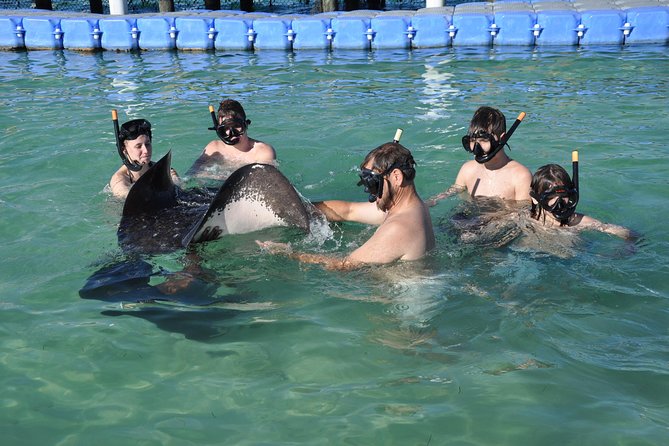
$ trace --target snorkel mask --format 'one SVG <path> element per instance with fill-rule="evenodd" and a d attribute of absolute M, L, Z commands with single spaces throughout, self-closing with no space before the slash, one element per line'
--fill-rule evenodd
<path fill-rule="evenodd" d="M 551 213 L 555 218 L 561 221 L 566 220 L 574 214 L 579 199 L 578 191 L 574 188 L 569 188 L 564 185 L 557 185 L 542 193 L 539 197 L 533 196 L 538 201 L 540 206 L 546 211 Z"/>
<path fill-rule="evenodd" d="M 378 199 L 382 198 L 383 192 L 384 176 L 389 172 L 377 173 L 369 169 L 362 168 L 359 174 L 361 180 L 356 184 L 359 186 L 364 185 L 364 191 L 369 194 L 368 199 L 370 203 L 374 202 Z"/>
<path fill-rule="evenodd" d="M 141 170 L 144 165 L 133 162 L 125 155 L 124 144 L 125 140 L 132 140 L 137 138 L 141 135 L 147 135 L 151 139 L 151 124 L 144 119 L 137 119 L 126 122 L 119 128 L 117 111 L 113 108 L 112 113 L 112 117 L 114 128 L 115 137 L 118 153 L 123 162 L 129 170 L 137 172 Z"/>
<path fill-rule="evenodd" d="M 395 169 L 399 169 L 403 171 L 413 167 L 409 164 L 394 163 L 387 169 L 381 173 L 374 172 L 373 170 L 362 168 L 359 174 L 360 180 L 357 184 L 359 186 L 364 185 L 364 191 L 369 194 L 368 199 L 370 203 L 382 198 L 383 194 L 384 178 Z M 409 162 L 412 163 L 413 159 Z"/>
<path fill-rule="evenodd" d="M 210 113 L 213 121 L 214 126 L 209 128 L 209 130 L 215 130 L 219 138 L 227 145 L 236 145 L 240 140 L 240 138 L 246 131 L 251 122 L 250 120 L 237 117 L 230 117 L 223 120 L 223 122 L 219 123 L 215 114 L 213 106 L 209 106 Z"/>
<path fill-rule="evenodd" d="M 544 210 L 551 213 L 554 217 L 562 222 L 567 221 L 574 213 L 579 200 L 578 179 L 578 151 L 572 151 L 572 166 L 573 170 L 572 177 L 572 185 L 555 185 L 538 196 L 532 190 L 529 195 L 534 198 Z"/>
<path fill-rule="evenodd" d="M 462 144 L 465 150 L 471 153 L 473 153 L 477 162 L 482 164 L 487 162 L 493 158 L 506 144 L 526 115 L 525 112 L 521 112 L 514 123 L 511 127 L 499 141 L 493 135 L 483 130 L 480 130 L 473 133 L 469 133 L 462 137 Z M 485 152 L 477 140 L 484 140 L 490 142 L 490 149 L 488 153 Z"/>

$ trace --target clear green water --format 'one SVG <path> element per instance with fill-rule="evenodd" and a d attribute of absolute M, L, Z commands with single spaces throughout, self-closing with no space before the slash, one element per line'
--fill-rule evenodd
<path fill-rule="evenodd" d="M 669 47 L 606 49 L 446 50 L 435 52 L 201 54 L 197 53 L 83 54 L 64 52 L 0 52 L 0 309 L 0 424 L 4 444 L 115 444 L 581 445 L 661 445 L 669 439 L 669 286 L 669 232 L 663 218 L 668 201 Z M 444 223 L 460 203 L 456 197 L 432 209 L 439 240 L 438 252 L 416 269 L 389 267 L 350 273 L 330 272 L 261 254 L 251 241 L 271 237 L 287 240 L 309 251 L 344 252 L 370 235 L 367 228 L 347 224 L 308 238 L 286 230 L 232 237 L 203 246 L 203 264 L 213 271 L 220 300 L 248 304 L 244 311 L 220 308 L 172 307 L 123 309 L 119 303 L 80 299 L 78 292 L 92 272 L 119 254 L 115 235 L 121 209 L 102 189 L 119 163 L 113 143 L 110 109 L 117 108 L 122 120 L 143 116 L 153 122 L 155 159 L 171 148 L 175 168 L 184 173 L 212 136 L 207 106 L 227 96 L 242 100 L 252 121 L 251 134 L 275 145 L 284 174 L 310 199 L 365 199 L 356 182 L 355 168 L 367 151 L 392 137 L 397 126 L 404 129 L 403 143 L 412 149 L 419 164 L 417 186 L 425 198 L 450 186 L 467 155 L 458 143 L 475 108 L 486 103 L 500 107 L 511 121 L 520 110 L 528 115 L 511 142 L 513 156 L 533 170 L 550 161 L 569 166 L 571 149 L 581 150 L 581 212 L 632 228 L 645 236 L 633 255 L 619 239 L 585 233 L 575 255 L 567 260 L 513 248 L 489 249 L 458 246 L 444 231 Z M 183 252 L 148 259 L 157 268 L 179 271 Z"/>

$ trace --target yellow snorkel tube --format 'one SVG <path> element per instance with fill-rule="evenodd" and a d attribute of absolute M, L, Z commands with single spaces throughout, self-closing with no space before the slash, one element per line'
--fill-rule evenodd
<path fill-rule="evenodd" d="M 578 177 L 578 152 L 579 151 L 576 150 L 572 151 L 572 182 L 576 191 L 579 192 Z"/>
<path fill-rule="evenodd" d="M 209 106 L 209 110 L 213 123 L 213 127 L 208 128 L 208 130 L 217 130 L 218 124 L 218 120 L 216 116 L 214 107 L 210 105 Z"/>

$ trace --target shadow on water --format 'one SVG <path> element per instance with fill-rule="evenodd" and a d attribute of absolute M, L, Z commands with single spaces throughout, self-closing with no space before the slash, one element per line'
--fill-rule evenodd
<path fill-rule="evenodd" d="M 121 310 L 107 310 L 102 313 L 108 316 L 128 315 L 149 320 L 163 330 L 180 333 L 190 339 L 205 340 L 214 338 L 226 331 L 220 325 L 241 310 L 252 310 L 263 305 L 246 304 L 255 297 L 238 293 L 221 296 L 219 275 L 205 269 L 200 255 L 202 243 L 218 239 L 224 235 L 242 234 L 275 227 L 288 227 L 308 231 L 310 224 L 309 215 L 303 202 L 289 181 L 273 165 L 251 164 L 240 167 L 230 175 L 215 193 L 205 190 L 183 190 L 174 184 L 170 172 L 172 152 L 168 152 L 135 182 L 125 199 L 122 216 L 117 234 L 119 246 L 123 252 L 122 257 L 104 265 L 91 275 L 79 293 L 81 298 L 121 304 Z M 169 272 L 152 264 L 152 256 L 183 251 L 184 262 L 181 271 Z"/>
<path fill-rule="evenodd" d="M 220 286 L 210 272 L 187 267 L 184 271 L 173 273 L 151 264 L 144 259 L 128 257 L 106 264 L 91 275 L 79 292 L 80 298 L 99 300 L 103 302 L 121 304 L 117 310 L 105 310 L 100 313 L 106 316 L 129 316 L 145 319 L 165 331 L 183 334 L 186 338 L 201 341 L 211 340 L 226 332 L 225 323 L 240 312 L 232 307 L 245 305 L 255 297 L 244 293 L 234 293 L 223 296 L 218 294 Z M 152 279 L 164 281 L 156 285 L 151 284 Z"/>

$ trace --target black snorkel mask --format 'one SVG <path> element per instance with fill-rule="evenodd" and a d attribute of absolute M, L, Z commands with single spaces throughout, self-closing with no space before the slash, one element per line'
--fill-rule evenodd
<path fill-rule="evenodd" d="M 384 177 L 396 168 L 402 169 L 406 167 L 406 164 L 402 165 L 398 163 L 394 163 L 384 173 L 377 173 L 369 169 L 362 168 L 359 174 L 360 180 L 357 184 L 359 186 L 364 185 L 364 191 L 369 194 L 368 199 L 370 203 L 374 202 L 378 199 L 382 198 L 383 193 Z M 403 129 L 398 128 L 393 138 L 393 143 L 398 143 L 403 133 Z M 415 164 L 412 157 L 409 163 Z M 409 167 L 413 167 L 410 164 Z"/>
<path fill-rule="evenodd" d="M 360 180 L 357 184 L 359 186 L 364 185 L 364 191 L 369 194 L 368 199 L 370 203 L 382 198 L 383 194 L 384 180 L 385 176 L 392 172 L 395 168 L 401 170 L 412 167 L 406 164 L 395 163 L 383 172 L 379 173 L 375 172 L 369 169 L 362 168 L 359 174 Z"/>
<path fill-rule="evenodd" d="M 554 217 L 562 222 L 566 222 L 575 212 L 579 199 L 578 176 L 578 151 L 572 151 L 572 187 L 565 185 L 557 185 L 549 189 L 538 196 L 534 192 L 530 191 L 530 196 L 535 199 L 544 210 L 551 213 Z M 549 203 L 554 199 L 553 205 Z"/>
<path fill-rule="evenodd" d="M 361 180 L 356 184 L 359 186 L 364 185 L 364 191 L 369 194 L 368 199 L 370 203 L 374 202 L 378 199 L 382 198 L 383 193 L 384 177 L 387 172 L 381 173 L 377 173 L 369 169 L 362 168 L 359 174 Z"/>
<path fill-rule="evenodd" d="M 228 118 L 219 124 L 218 120 L 214 112 L 214 109 L 211 105 L 209 108 L 214 126 L 209 128 L 209 130 L 215 130 L 219 138 L 227 145 L 235 145 L 240 141 L 240 137 L 245 133 L 251 121 L 247 119 L 243 119 L 236 117 L 232 118 Z"/>
<path fill-rule="evenodd" d="M 482 164 L 487 162 L 490 160 L 505 146 L 512 135 L 525 116 L 525 112 L 521 112 L 514 123 L 511 127 L 500 140 L 496 140 L 493 135 L 482 130 L 473 133 L 469 133 L 462 137 L 462 144 L 465 150 L 471 153 L 473 153 L 477 162 Z M 486 153 L 478 142 L 475 141 L 481 139 L 489 141 L 490 145 L 490 151 Z M 471 147 L 472 140 L 474 140 L 474 147 Z"/>
<path fill-rule="evenodd" d="M 540 206 L 546 211 L 551 213 L 555 218 L 561 221 L 564 221 L 570 218 L 575 212 L 579 197 L 578 191 L 573 188 L 569 188 L 563 185 L 557 185 L 541 194 L 539 197 L 533 196 L 538 201 Z M 554 200 L 553 204 L 549 203 Z"/>
<path fill-rule="evenodd" d="M 137 119 L 126 122 L 119 128 L 117 111 L 113 108 L 112 113 L 112 117 L 114 128 L 115 139 L 118 153 L 123 163 L 129 170 L 137 172 L 143 168 L 143 165 L 138 163 L 133 162 L 126 156 L 124 148 L 124 141 L 136 139 L 139 135 L 148 135 L 151 139 L 151 126 L 149 122 L 143 119 Z"/>

